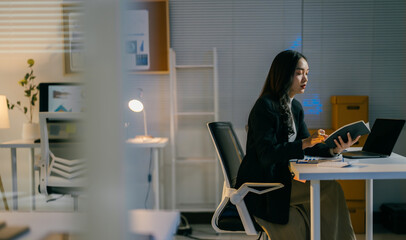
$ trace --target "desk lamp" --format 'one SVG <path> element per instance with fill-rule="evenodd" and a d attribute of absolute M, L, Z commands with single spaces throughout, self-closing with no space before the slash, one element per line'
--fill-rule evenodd
<path fill-rule="evenodd" d="M 9 120 L 8 109 L 7 104 L 7 100 L 5 96 L 4 95 L 0 95 L 0 129 L 4 128 L 8 128 L 10 127 Z M 2 197 L 5 208 L 8 212 L 9 209 L 6 197 L 5 196 L 5 192 L 2 181 L 1 176 L 0 177 L 0 190 L 2 194 Z"/>
<path fill-rule="evenodd" d="M 144 134 L 146 135 L 137 135 L 136 138 L 144 140 L 153 138 L 151 137 L 153 136 L 149 136 L 147 131 L 147 127 L 146 114 L 145 109 L 143 104 L 140 100 L 134 99 L 133 99 L 129 101 L 128 105 L 130 109 L 134 112 L 143 112 L 144 122 Z M 142 89 L 140 89 L 141 93 L 140 97 L 141 95 L 142 97 Z"/>
<path fill-rule="evenodd" d="M 10 127 L 8 111 L 7 102 L 6 96 L 2 95 L 0 95 L 0 129 L 3 128 L 8 128 Z"/>

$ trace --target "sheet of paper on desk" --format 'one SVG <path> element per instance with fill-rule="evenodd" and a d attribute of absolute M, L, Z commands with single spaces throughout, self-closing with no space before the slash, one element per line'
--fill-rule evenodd
<path fill-rule="evenodd" d="M 355 163 L 359 162 L 356 160 L 354 161 L 328 161 L 320 162 L 316 165 L 319 167 L 326 167 L 341 168 L 350 166 L 354 163 Z"/>
<path fill-rule="evenodd" d="M 305 156 L 304 159 L 297 159 L 296 162 L 299 163 L 312 164 L 316 164 L 320 162 L 327 161 L 343 161 L 343 158 L 341 154 L 338 155 L 333 157 L 319 157 L 309 156 Z"/>

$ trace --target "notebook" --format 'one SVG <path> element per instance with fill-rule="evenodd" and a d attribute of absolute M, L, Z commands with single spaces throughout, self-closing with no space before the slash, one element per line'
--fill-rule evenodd
<path fill-rule="evenodd" d="M 366 141 L 361 151 L 353 151 L 343 152 L 342 155 L 346 158 L 377 158 L 386 157 L 390 156 L 398 138 L 405 123 L 405 120 L 389 119 L 376 119 L 376 120 Z"/>

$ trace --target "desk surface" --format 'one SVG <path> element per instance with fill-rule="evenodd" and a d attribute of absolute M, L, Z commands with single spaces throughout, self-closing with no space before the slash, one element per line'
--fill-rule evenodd
<path fill-rule="evenodd" d="M 21 226 L 25 225 L 29 226 L 30 230 L 29 232 L 21 236 L 18 240 L 29 239 L 42 239 L 46 236 L 51 233 L 58 232 L 66 233 L 67 232 L 74 233 L 78 233 L 83 232 L 84 227 L 86 222 L 86 215 L 82 213 L 62 212 L 2 212 L 0 215 L 0 220 L 5 221 L 8 226 Z"/>
<path fill-rule="evenodd" d="M 168 138 L 163 138 L 157 137 L 155 138 L 148 139 L 142 140 L 144 139 L 136 138 L 129 139 L 125 142 L 128 144 L 131 144 L 135 146 L 135 147 L 146 148 L 150 147 L 153 148 L 160 148 L 165 147 L 168 142 Z"/>
<path fill-rule="evenodd" d="M 34 143 L 34 140 L 30 139 L 18 139 L 9 141 L 1 142 L 0 144 L 0 148 L 40 148 L 40 143 Z"/>
<path fill-rule="evenodd" d="M 358 163 L 353 163 L 352 166 L 341 168 L 318 167 L 314 164 L 303 164 L 291 163 L 292 169 L 296 176 L 302 180 L 310 180 L 355 179 L 406 179 L 406 158 L 393 152 L 390 157 L 386 158 L 357 159 Z"/>

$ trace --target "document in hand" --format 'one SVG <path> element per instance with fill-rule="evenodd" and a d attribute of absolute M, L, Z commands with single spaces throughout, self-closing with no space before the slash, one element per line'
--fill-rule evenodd
<path fill-rule="evenodd" d="M 354 122 L 346 125 L 340 128 L 331 134 L 329 136 L 325 141 L 325 144 L 331 148 L 335 148 L 336 144 L 334 143 L 334 139 L 337 139 L 338 142 L 338 136 L 342 136 L 341 137 L 344 142 L 348 141 L 347 133 L 349 132 L 353 140 L 358 136 L 368 134 L 370 133 L 370 130 L 368 126 L 364 121 L 360 120 L 361 121 Z"/>

